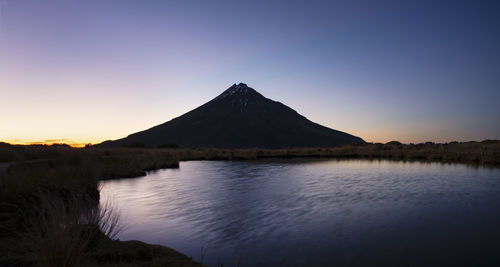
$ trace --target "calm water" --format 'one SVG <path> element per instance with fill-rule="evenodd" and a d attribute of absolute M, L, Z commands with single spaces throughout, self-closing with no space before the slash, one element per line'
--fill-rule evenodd
<path fill-rule="evenodd" d="M 201 161 L 181 162 L 179 169 L 168 169 L 151 172 L 145 177 L 102 182 L 101 203 L 110 203 L 121 212 L 121 224 L 126 227 L 120 236 L 120 240 L 137 240 L 169 246 L 197 260 L 203 255 L 203 262 L 212 265 L 222 263 L 226 266 L 254 266 L 418 266 L 425 265 L 500 266 L 500 170 L 454 165 L 357 160 L 341 161 L 332 160 L 314 161 Z"/>

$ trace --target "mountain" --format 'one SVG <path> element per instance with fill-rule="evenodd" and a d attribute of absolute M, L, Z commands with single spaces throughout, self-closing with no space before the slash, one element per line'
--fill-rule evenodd
<path fill-rule="evenodd" d="M 364 142 L 361 138 L 314 123 L 287 106 L 267 98 L 245 84 L 241 83 L 233 85 L 214 99 L 197 108 L 169 121 L 146 130 L 132 134 L 124 138 L 113 141 L 106 141 L 100 145 L 105 146 L 121 146 L 142 144 L 148 146 L 175 145 L 181 147 L 251 148 L 255 147 L 268 148 L 305 147 L 327 147 Z"/>

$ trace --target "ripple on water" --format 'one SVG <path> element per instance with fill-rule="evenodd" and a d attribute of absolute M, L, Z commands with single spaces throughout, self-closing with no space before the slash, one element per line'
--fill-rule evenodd
<path fill-rule="evenodd" d="M 299 266 L 306 263 L 310 266 L 341 265 L 438 265 L 442 264 L 469 265 L 479 258 L 485 263 L 500 263 L 498 254 L 500 235 L 497 225 L 500 221 L 500 171 L 482 168 L 472 168 L 462 165 L 355 160 L 342 161 L 334 160 L 305 161 L 289 160 L 268 161 L 201 161 L 181 162 L 180 169 L 168 169 L 149 172 L 147 176 L 134 179 L 102 181 L 101 204 L 110 203 L 122 213 L 121 222 L 125 227 L 120 239 L 135 239 L 170 246 L 198 260 L 202 246 L 205 250 L 205 263 L 223 262 L 225 266 L 233 266 L 239 258 L 247 266 Z"/>

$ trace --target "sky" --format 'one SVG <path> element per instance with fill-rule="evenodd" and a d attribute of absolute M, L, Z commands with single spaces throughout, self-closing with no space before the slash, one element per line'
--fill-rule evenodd
<path fill-rule="evenodd" d="M 170 120 L 210 100 L 235 83 L 244 82 L 267 97 L 286 104 L 314 122 L 358 136 L 369 142 L 385 142 L 396 140 L 406 143 L 464 141 L 500 138 L 500 1 L 427 1 L 423 0 L 377 1 L 224 1 L 192 0 L 176 1 L 84 0 L 0 0 L 0 140 L 12 143 L 47 142 L 64 142 L 74 144 L 93 143 L 120 138 Z"/>

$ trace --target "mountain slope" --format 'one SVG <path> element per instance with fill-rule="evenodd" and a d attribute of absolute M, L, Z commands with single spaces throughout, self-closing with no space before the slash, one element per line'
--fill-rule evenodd
<path fill-rule="evenodd" d="M 218 96 L 205 104 L 181 116 L 147 130 L 132 134 L 122 139 L 114 141 L 106 141 L 101 145 L 120 146 L 140 143 L 149 146 L 157 146 L 167 144 L 175 144 L 181 147 L 206 147 L 239 148 L 257 147 L 268 148 L 303 147 L 324 147 L 344 144 L 365 142 L 359 138 L 346 133 L 331 129 L 312 122 L 292 109 L 281 103 L 266 98 L 256 91 L 245 84 L 235 84 Z"/>

